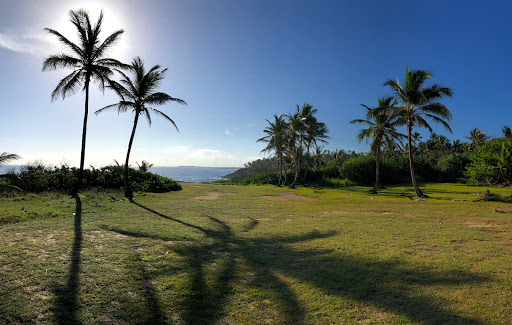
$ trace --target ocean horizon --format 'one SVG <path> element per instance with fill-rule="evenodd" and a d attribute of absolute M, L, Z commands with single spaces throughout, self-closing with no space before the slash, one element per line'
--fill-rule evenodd
<path fill-rule="evenodd" d="M 153 166 L 147 171 L 157 174 L 161 176 L 170 178 L 176 181 L 183 182 L 189 182 L 193 183 L 200 182 L 209 182 L 221 180 L 223 176 L 234 172 L 243 167 L 210 167 L 188 166 L 177 166 L 173 167 L 169 166 Z M 20 169 L 21 165 L 0 165 L 0 174 L 8 172 L 12 170 L 16 172 Z"/>

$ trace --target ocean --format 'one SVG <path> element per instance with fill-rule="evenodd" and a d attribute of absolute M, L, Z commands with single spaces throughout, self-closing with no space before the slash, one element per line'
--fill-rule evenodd
<path fill-rule="evenodd" d="M 220 180 L 222 176 L 232 173 L 240 168 L 232 168 L 202 167 L 185 166 L 175 167 L 162 167 L 154 166 L 149 169 L 150 172 L 182 182 L 208 182 Z M 16 165 L 0 165 L 0 175 L 13 169 L 18 171 L 20 166 Z"/>

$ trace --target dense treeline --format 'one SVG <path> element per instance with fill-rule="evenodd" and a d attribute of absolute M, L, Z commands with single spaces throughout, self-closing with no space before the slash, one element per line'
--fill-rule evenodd
<path fill-rule="evenodd" d="M 427 140 L 422 141 L 419 133 L 413 133 L 413 144 L 412 148 L 418 181 L 423 182 L 459 182 L 475 185 L 511 185 L 510 173 L 512 164 L 512 135 L 509 127 L 504 127 L 502 136 L 494 138 L 486 135 L 484 131 L 477 129 L 472 130 L 467 138 L 468 142 L 457 140 L 450 141 L 446 136 L 431 133 Z M 325 151 L 319 158 L 311 156 L 305 157 L 303 165 L 311 167 L 316 160 L 321 168 L 302 168 L 299 181 L 303 184 L 316 183 L 331 179 L 346 180 L 360 185 L 371 186 L 375 182 L 376 158 L 372 153 L 364 153 L 346 152 L 342 150 L 335 152 Z M 231 180 L 224 183 L 251 184 L 279 184 L 278 165 L 274 157 L 255 160 L 245 165 L 245 167 L 228 176 Z M 381 180 L 383 184 L 392 184 L 405 183 L 410 181 L 408 155 L 408 145 L 403 148 L 389 148 L 384 151 L 380 160 Z M 285 164 L 291 165 L 291 158 L 285 159 Z M 293 173 L 289 172 L 288 180 Z"/>

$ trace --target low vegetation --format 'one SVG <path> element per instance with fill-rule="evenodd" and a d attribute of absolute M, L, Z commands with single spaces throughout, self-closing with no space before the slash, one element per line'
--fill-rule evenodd
<path fill-rule="evenodd" d="M 143 324 L 431 324 L 511 324 L 512 277 L 510 271 L 512 220 L 512 205 L 502 202 L 473 202 L 486 195 L 483 188 L 456 184 L 420 184 L 429 199 L 415 199 L 411 186 L 388 186 L 375 196 L 365 193 L 368 187 L 287 189 L 273 186 L 222 186 L 211 184 L 183 184 L 184 191 L 158 194 L 136 195 L 131 202 L 124 198 L 122 191 L 86 191 L 77 199 L 55 193 L 28 194 L 23 197 L 0 197 L 0 216 L 9 218 L 0 227 L 0 257 L 0 323 L 71 324 L 76 323 Z M 490 188 L 490 193 L 505 198 L 512 194 L 510 189 Z"/>
<path fill-rule="evenodd" d="M 12 176 L 17 176 L 9 179 L 11 183 L 24 190 L 30 192 L 57 191 L 70 192 L 76 184 L 79 173 L 79 169 L 67 166 L 53 167 L 46 166 L 40 162 L 28 165 L 22 166 L 18 174 L 11 173 Z M 118 189 L 124 186 L 124 166 L 107 166 L 100 168 L 84 169 L 82 173 L 83 184 L 84 188 Z M 181 185 L 173 180 L 159 175 L 129 168 L 128 173 L 131 183 L 130 185 L 133 190 L 139 192 L 151 192 L 158 193 L 181 190 Z"/>

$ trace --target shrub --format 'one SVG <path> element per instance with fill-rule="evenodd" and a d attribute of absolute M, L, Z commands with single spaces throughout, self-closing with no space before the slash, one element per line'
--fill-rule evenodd
<path fill-rule="evenodd" d="M 22 166 L 19 173 L 19 177 L 23 184 L 25 190 L 32 192 L 40 192 L 50 190 L 68 191 L 72 189 L 78 179 L 78 168 L 65 166 L 51 168 L 45 166 L 40 163 L 36 163 L 31 165 Z M 133 191 L 153 192 L 157 193 L 181 190 L 182 188 L 180 184 L 171 179 L 148 172 L 143 172 L 130 168 L 128 172 L 131 187 Z M 123 187 L 123 177 L 124 167 L 120 166 L 106 166 L 99 169 L 92 168 L 83 170 L 83 187 L 88 188 L 99 187 L 109 189 L 118 189 Z"/>
<path fill-rule="evenodd" d="M 471 185 L 486 185 L 495 184 L 499 182 L 500 174 L 498 168 L 494 166 L 487 163 L 483 158 L 475 157 L 473 161 L 466 167 L 464 174 L 467 178 L 467 183 Z"/>
<path fill-rule="evenodd" d="M 471 156 L 467 153 L 455 153 L 445 156 L 441 157 L 436 163 L 434 168 L 438 177 L 438 181 L 447 182 L 452 182 L 460 180 L 464 177 L 464 172 L 466 168 L 471 162 Z"/>

